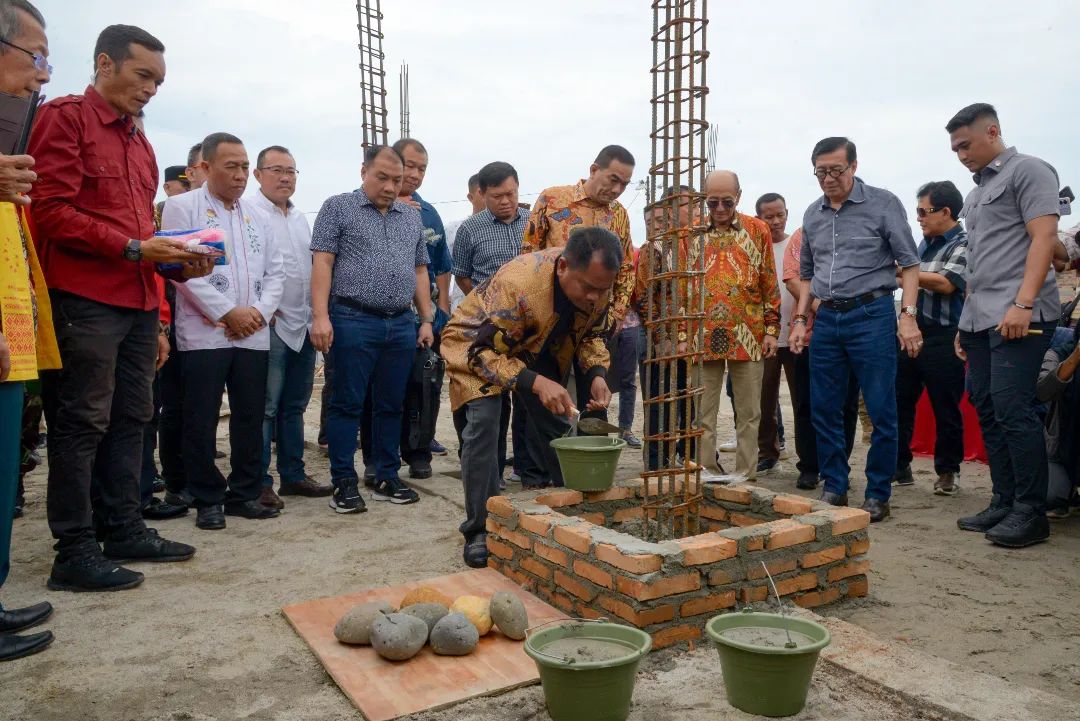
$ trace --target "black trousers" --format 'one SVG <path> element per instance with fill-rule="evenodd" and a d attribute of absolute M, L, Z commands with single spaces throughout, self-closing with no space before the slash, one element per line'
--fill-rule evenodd
<path fill-rule="evenodd" d="M 912 462 L 911 442 L 915 426 L 916 407 L 925 387 L 933 410 L 936 428 L 935 457 L 935 470 L 938 474 L 958 472 L 964 456 L 963 421 L 960 406 L 965 384 L 965 365 L 955 354 L 954 344 L 957 328 L 922 328 L 924 344 L 918 356 L 913 359 L 901 350 L 898 356 L 896 388 L 898 420 L 898 469 L 906 468 Z"/>
<path fill-rule="evenodd" d="M 674 384 L 672 383 L 671 372 L 667 364 L 653 365 L 650 369 L 643 365 L 640 369 L 642 380 L 643 397 L 648 400 L 664 395 L 685 391 L 687 387 L 687 363 L 680 361 L 676 364 Z M 662 432 L 672 432 L 678 428 L 688 428 L 690 419 L 694 417 L 693 404 L 683 400 L 676 405 L 676 419 L 662 418 L 660 404 L 646 403 L 646 423 L 644 432 L 646 436 Z M 645 441 L 646 470 L 657 470 L 662 467 L 668 468 L 675 460 L 671 457 L 671 448 L 669 442 Z M 678 442 L 674 451 L 681 454 L 685 452 L 684 443 Z M 691 457 L 695 451 L 695 446 L 691 444 Z"/>
<path fill-rule="evenodd" d="M 329 408 L 333 391 L 333 385 L 334 369 L 331 352 L 323 355 L 323 365 L 324 377 L 323 386 L 320 397 L 320 422 L 317 442 L 321 445 L 327 445 L 326 433 L 327 421 Z"/>
<path fill-rule="evenodd" d="M 269 351 L 235 348 L 182 351 L 183 409 L 183 449 L 186 484 L 197 508 L 258 499 L 262 489 L 262 426 L 264 420 Z M 223 392 L 228 389 L 230 408 L 229 428 L 231 449 L 231 472 L 227 480 L 215 464 L 216 437 Z"/>
<path fill-rule="evenodd" d="M 796 466 L 800 473 L 804 473 L 818 475 L 819 465 L 817 447 L 817 435 L 812 423 L 810 389 L 810 357 L 812 346 L 795 355 L 795 366 L 796 376 L 794 404 L 796 431 L 796 448 L 798 459 Z M 849 378 L 848 390 L 843 409 L 845 444 L 846 453 L 849 458 L 853 448 L 858 415 L 859 385 L 853 374 Z"/>
<path fill-rule="evenodd" d="M 139 480 L 141 476 L 143 432 L 153 413 L 152 388 L 157 352 L 158 312 L 112 306 L 60 291 L 51 291 L 54 320 L 63 369 L 43 374 L 43 399 L 49 428 L 47 514 L 60 561 L 87 553 L 97 553 L 94 518 L 107 536 L 119 537 L 145 531 L 140 513 Z M 92 472 L 97 456 L 102 453 L 110 472 L 101 480 L 97 504 L 91 501 Z"/>
<path fill-rule="evenodd" d="M 158 372 L 158 380 L 161 404 L 158 428 L 158 440 L 162 474 L 168 490 L 173 493 L 184 491 L 186 483 L 184 470 L 183 441 L 183 390 L 182 355 L 176 345 L 174 334 L 170 334 L 170 357 Z"/>

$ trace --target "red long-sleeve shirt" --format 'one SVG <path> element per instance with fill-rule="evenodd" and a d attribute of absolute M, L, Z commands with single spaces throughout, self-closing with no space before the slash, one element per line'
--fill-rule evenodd
<path fill-rule="evenodd" d="M 42 265 L 48 286 L 110 305 L 147 310 L 159 307 L 159 287 L 152 262 L 133 263 L 121 257 L 129 238 L 145 240 L 155 233 L 153 203 L 157 185 L 158 169 L 153 150 L 145 135 L 135 129 L 130 117 L 119 115 L 91 85 L 82 96 L 71 95 L 48 102 L 38 112 L 27 152 L 35 158 L 38 177 L 31 194 L 33 215 L 38 231 Z"/>

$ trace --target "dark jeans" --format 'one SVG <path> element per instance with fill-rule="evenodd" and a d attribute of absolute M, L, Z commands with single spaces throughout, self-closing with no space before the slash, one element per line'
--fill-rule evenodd
<path fill-rule="evenodd" d="M 782 369 L 785 376 L 793 404 L 797 394 L 796 366 L 796 356 L 787 347 L 778 348 L 776 357 L 765 359 L 762 382 L 761 407 L 761 415 L 758 438 L 759 452 L 759 460 L 763 459 L 778 460 L 780 455 L 780 442 L 782 438 L 782 419 L 779 412 L 780 375 Z"/>
<path fill-rule="evenodd" d="M 161 473 L 169 492 L 178 493 L 186 489 L 183 449 L 183 381 L 181 353 L 176 345 L 174 336 L 170 335 L 170 356 L 158 372 L 158 383 L 160 390 L 160 416 L 158 426 L 159 457 L 161 464 Z"/>
<path fill-rule="evenodd" d="M 647 369 L 643 365 L 641 372 L 648 389 L 648 400 L 661 396 L 685 391 L 687 386 L 687 365 L 680 361 L 677 365 L 675 384 L 673 388 L 670 370 L 665 363 L 662 369 L 657 364 Z M 661 433 L 670 433 L 680 428 L 689 428 L 689 417 L 687 411 L 687 400 L 676 404 L 677 418 L 666 418 L 661 415 L 661 404 L 647 404 L 645 436 Z M 669 442 L 657 441 L 645 441 L 647 470 L 657 470 L 662 467 L 668 467 L 674 462 Z M 680 442 L 674 450 L 678 453 L 685 453 L 684 444 Z"/>
<path fill-rule="evenodd" d="M 964 457 L 963 422 L 960 404 L 964 391 L 965 377 L 964 363 L 955 355 L 954 342 L 957 328 L 922 327 L 924 345 L 916 358 L 911 358 L 901 349 L 898 354 L 896 392 L 898 420 L 898 469 L 907 468 L 912 461 L 911 442 L 915 427 L 916 407 L 925 387 L 932 407 L 936 425 L 935 460 L 934 467 L 938 474 L 958 472 Z"/>
<path fill-rule="evenodd" d="M 812 422 L 810 368 L 810 360 L 813 344 L 795 356 L 795 366 L 796 386 L 793 400 L 795 419 L 795 440 L 798 459 L 796 466 L 800 473 L 819 475 L 817 443 L 817 435 Z M 859 387 L 856 378 L 851 373 L 843 408 L 843 427 L 846 458 L 850 456 L 853 447 L 858 418 Z"/>
<path fill-rule="evenodd" d="M 304 413 L 312 395 L 315 358 L 315 349 L 306 336 L 300 351 L 293 351 L 271 328 L 264 417 L 262 427 L 262 474 L 264 486 L 273 487 L 273 479 L 270 474 L 272 436 L 276 441 L 277 470 L 280 484 L 299 483 L 305 478 L 304 454 Z"/>
<path fill-rule="evenodd" d="M 846 312 L 833 311 L 822 304 L 818 311 L 812 335 L 813 352 L 811 356 L 812 418 L 816 432 L 820 472 L 826 491 L 839 494 L 847 493 L 850 472 L 843 433 L 843 402 L 850 385 L 850 374 L 855 374 L 874 428 L 865 470 L 867 480 L 866 497 L 888 502 L 891 495 L 891 479 L 895 475 L 897 458 L 896 369 L 897 357 L 895 336 L 897 324 L 892 296 L 886 295 Z"/>
<path fill-rule="evenodd" d="M 87 552 L 98 553 L 93 517 L 107 534 L 118 537 L 146 531 L 140 513 L 139 486 L 144 428 L 153 415 L 152 388 L 157 352 L 158 312 L 114 307 L 61 291 L 51 291 L 54 318 L 63 369 L 43 374 L 43 397 L 49 432 L 48 520 L 60 561 Z M 100 506 L 95 508 L 91 498 L 91 474 L 97 454 L 103 454 L 110 472 L 100 483 Z"/>
<path fill-rule="evenodd" d="M 10 545 L 16 497 L 19 480 L 20 456 L 20 437 L 25 385 L 21 382 L 1 382 L 0 387 L 0 588 L 8 576 L 10 568 Z"/>
<path fill-rule="evenodd" d="M 329 446 L 332 482 L 338 489 L 359 483 L 354 460 L 365 399 L 370 385 L 373 407 L 372 440 L 376 477 L 379 481 L 397 478 L 399 466 L 398 453 L 401 431 L 402 406 L 415 349 L 416 331 L 412 315 L 408 313 L 388 319 L 336 304 L 330 313 L 335 338 L 331 350 L 334 367 L 334 385 L 327 420 L 327 439 Z"/>
<path fill-rule="evenodd" d="M 1043 335 L 1005 341 L 998 332 L 991 330 L 974 333 L 960 331 L 960 343 L 968 357 L 971 400 L 977 412 L 989 462 L 993 491 L 1004 504 L 1020 504 L 1040 513 L 1045 513 L 1048 484 L 1048 467 L 1043 427 L 1035 411 L 1035 389 L 1043 357 L 1052 339 L 1055 323 L 1032 323 L 1030 328 L 1043 330 Z"/>
<path fill-rule="evenodd" d="M 331 352 L 323 355 L 323 385 L 320 397 L 320 422 L 317 442 L 321 445 L 327 445 L 326 434 L 327 420 L 329 412 L 329 407 L 332 399 L 334 370 Z"/>
<path fill-rule="evenodd" d="M 207 507 L 225 503 L 250 501 L 259 498 L 262 485 L 262 427 L 265 410 L 269 351 L 234 348 L 182 351 L 184 430 L 183 445 L 187 490 L 191 493 L 196 507 Z M 229 396 L 229 429 L 231 452 L 229 478 L 225 478 L 215 463 L 216 439 L 223 393 L 227 388 Z"/>
<path fill-rule="evenodd" d="M 638 367 L 640 332 L 638 326 L 621 330 L 613 336 L 608 345 L 610 363 L 607 375 L 607 381 L 611 392 L 619 396 L 618 426 L 624 430 L 630 430 L 634 419 L 637 389 L 636 379 Z"/>

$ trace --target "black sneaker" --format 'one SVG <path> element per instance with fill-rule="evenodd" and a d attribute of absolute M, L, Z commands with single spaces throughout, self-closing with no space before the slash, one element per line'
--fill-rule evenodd
<path fill-rule="evenodd" d="M 465 564 L 471 568 L 483 568 L 487 566 L 488 556 L 488 550 L 486 544 L 486 533 L 482 532 L 465 544 L 463 551 L 463 559 Z"/>
<path fill-rule="evenodd" d="M 95 592 L 116 591 L 134 588 L 144 581 L 144 574 L 120 566 L 106 558 L 98 552 L 79 556 L 62 561 L 58 558 L 54 562 L 47 586 L 50 590 L 78 592 Z"/>
<path fill-rule="evenodd" d="M 1008 515 L 1012 508 L 1011 504 L 1004 504 L 996 493 L 992 498 L 990 505 L 982 511 L 972 516 L 962 517 L 957 520 L 957 525 L 961 530 L 986 533 L 996 526 Z"/>
<path fill-rule="evenodd" d="M 365 465 L 365 471 L 364 469 L 363 479 L 365 487 L 372 489 L 376 486 L 376 470 L 374 465 Z"/>
<path fill-rule="evenodd" d="M 373 491 L 373 499 L 377 501 L 388 501 L 395 504 L 411 504 L 420 501 L 419 495 L 415 491 L 408 487 L 398 478 L 379 481 Z"/>
<path fill-rule="evenodd" d="M 780 470 L 781 466 L 778 460 L 767 458 L 763 458 L 758 461 L 756 469 L 756 473 L 761 474 L 767 474 L 775 470 Z"/>
<path fill-rule="evenodd" d="M 426 479 L 432 477 L 432 469 L 430 463 L 421 459 L 410 464 L 410 472 L 409 474 L 410 478 L 419 479 Z"/>
<path fill-rule="evenodd" d="M 892 483 L 898 486 L 909 486 L 915 483 L 910 465 L 897 469 L 892 479 Z"/>
<path fill-rule="evenodd" d="M 344 488 L 335 489 L 329 503 L 329 507 L 341 514 L 358 513 L 366 512 L 367 508 L 364 500 L 355 485 L 351 485 Z"/>
<path fill-rule="evenodd" d="M 1021 548 L 1048 540 L 1050 535 L 1049 523 L 1045 515 L 1018 503 L 1000 522 L 985 534 L 985 538 L 997 545 L 1012 548 Z"/>
<path fill-rule="evenodd" d="M 815 473 L 805 472 L 801 472 L 796 482 L 796 488 L 804 490 L 811 490 L 816 489 L 819 485 L 819 476 Z"/>
<path fill-rule="evenodd" d="M 103 545 L 103 555 L 114 562 L 135 562 L 139 561 L 158 562 L 176 562 L 189 560 L 195 553 L 196 549 L 189 545 L 164 539 L 148 528 L 146 532 L 120 539 L 106 539 Z"/>

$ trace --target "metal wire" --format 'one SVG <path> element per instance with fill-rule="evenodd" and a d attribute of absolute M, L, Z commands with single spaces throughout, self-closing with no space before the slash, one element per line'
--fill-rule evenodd
<path fill-rule="evenodd" d="M 357 4 L 359 40 L 361 80 L 361 101 L 363 137 L 362 147 L 366 148 L 372 145 L 387 145 L 388 138 L 385 79 L 382 24 L 381 0 L 359 0 Z"/>

